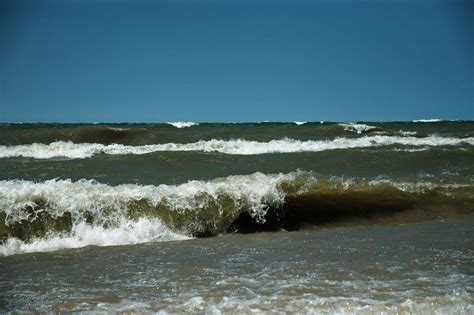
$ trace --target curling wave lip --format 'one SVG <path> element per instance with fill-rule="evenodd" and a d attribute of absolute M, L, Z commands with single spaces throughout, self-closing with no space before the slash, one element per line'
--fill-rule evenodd
<path fill-rule="evenodd" d="M 425 211 L 422 219 L 429 217 L 449 217 L 472 212 L 473 208 L 464 206 L 472 203 L 474 196 L 474 185 L 470 182 L 449 184 L 444 181 L 420 181 L 402 182 L 379 179 L 370 181 L 330 178 L 304 171 L 296 171 L 286 174 L 271 174 L 255 173 L 248 175 L 236 175 L 205 181 L 192 180 L 180 185 L 147 185 L 125 184 L 113 186 L 84 179 L 77 181 L 55 179 L 42 182 L 18 180 L 0 181 L 0 255 L 37 251 L 50 251 L 62 248 L 75 248 L 90 245 L 105 246 L 176 240 L 199 236 L 211 236 L 229 232 L 245 233 L 262 231 L 293 230 L 340 220 L 350 221 L 355 218 L 377 218 L 388 217 L 391 223 L 398 222 L 393 216 L 400 213 L 402 220 L 418 220 L 409 210 Z"/>

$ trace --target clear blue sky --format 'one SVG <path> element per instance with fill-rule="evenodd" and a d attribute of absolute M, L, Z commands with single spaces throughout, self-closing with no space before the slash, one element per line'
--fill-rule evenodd
<path fill-rule="evenodd" d="M 0 122 L 124 122 L 153 122 L 182 120 L 203 121 L 382 120 L 408 120 L 419 118 L 474 119 L 474 42 L 474 1 L 188 1 L 100 0 L 94 1 L 0 0 Z"/>

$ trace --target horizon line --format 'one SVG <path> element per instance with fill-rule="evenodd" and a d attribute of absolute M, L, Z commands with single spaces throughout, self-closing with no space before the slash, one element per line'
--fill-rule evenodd
<path fill-rule="evenodd" d="M 78 122 L 58 121 L 46 121 L 24 122 L 0 122 L 0 125 L 11 124 L 15 125 L 28 124 L 67 124 L 71 125 L 78 124 L 88 124 L 92 125 L 111 124 L 161 124 L 184 123 L 209 124 L 263 124 L 267 123 L 296 124 L 312 124 L 316 123 L 320 124 L 331 123 L 423 123 L 446 122 L 467 122 L 474 121 L 474 119 L 453 119 L 431 118 L 404 120 L 354 120 L 350 121 L 346 120 L 309 120 L 305 121 L 303 120 L 281 121 L 277 120 L 273 121 L 272 120 L 240 121 L 193 121 L 189 120 L 151 121 L 118 121 L 114 122 L 110 121 L 82 121 Z"/>

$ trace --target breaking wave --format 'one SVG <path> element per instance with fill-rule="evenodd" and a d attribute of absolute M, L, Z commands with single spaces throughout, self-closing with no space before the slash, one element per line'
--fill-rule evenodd
<path fill-rule="evenodd" d="M 112 186 L 89 180 L 72 181 L 55 179 L 37 183 L 23 180 L 0 181 L 0 254 L 7 255 L 26 252 L 45 251 L 94 245 L 114 245 L 161 241 L 179 240 L 199 236 L 210 236 L 228 232 L 250 232 L 282 229 L 298 229 L 308 225 L 316 225 L 354 218 L 368 218 L 393 215 L 408 210 L 429 210 L 434 219 L 458 211 L 473 212 L 474 184 L 448 184 L 428 182 L 404 182 L 348 180 L 323 177 L 311 172 L 297 171 L 288 174 L 264 174 L 238 175 L 206 181 L 192 181 L 179 185 L 146 186 L 131 184 Z"/>
<path fill-rule="evenodd" d="M 189 239 L 189 237 L 172 231 L 167 227 L 158 219 L 142 218 L 136 221 L 131 221 L 123 220 L 116 227 L 106 228 L 102 226 L 92 225 L 82 222 L 73 225 L 68 233 L 52 233 L 51 231 L 47 237 L 39 238 L 35 238 L 29 242 L 15 237 L 6 239 L 0 247 L 0 255 L 6 256 L 20 253 L 37 252 L 45 252 L 54 251 L 67 248 L 79 248 L 92 245 L 97 246 L 105 246 L 135 244 L 149 242 L 172 241 Z"/>
<path fill-rule="evenodd" d="M 403 136 L 416 136 L 417 134 L 417 132 L 415 131 L 407 131 L 399 130 L 399 134 Z"/>
<path fill-rule="evenodd" d="M 195 126 L 200 124 L 195 122 L 189 122 L 179 121 L 177 122 L 167 122 L 168 124 L 173 126 L 177 128 L 185 128 Z"/>
<path fill-rule="evenodd" d="M 345 131 L 356 132 L 354 133 L 360 134 L 365 133 L 376 130 L 379 128 L 377 127 L 364 124 L 348 123 L 344 123 L 342 124 L 338 124 L 343 127 Z"/>
<path fill-rule="evenodd" d="M 215 139 L 190 143 L 170 143 L 135 146 L 116 144 L 105 145 L 98 143 L 78 143 L 59 141 L 48 144 L 37 143 L 24 145 L 6 146 L 0 146 L 0 158 L 23 157 L 42 159 L 62 157 L 74 159 L 88 158 L 98 154 L 120 155 L 137 154 L 144 154 L 161 151 L 190 151 L 213 152 L 235 155 L 251 155 L 275 153 L 312 152 L 341 149 L 369 148 L 387 146 L 400 146 L 417 147 L 421 146 L 432 147 L 447 146 L 474 145 L 474 137 L 463 138 L 443 137 L 432 135 L 427 137 L 401 136 L 390 136 L 376 135 L 357 138 L 338 138 L 331 140 L 313 140 L 305 141 L 290 139 L 272 140 L 268 142 L 261 142 L 238 139 L 234 140 L 219 140 Z"/>
<path fill-rule="evenodd" d="M 419 122 L 425 123 L 427 123 L 440 122 L 444 120 L 440 119 L 420 119 L 418 120 L 414 120 L 411 122 L 417 123 L 421 123 Z"/>

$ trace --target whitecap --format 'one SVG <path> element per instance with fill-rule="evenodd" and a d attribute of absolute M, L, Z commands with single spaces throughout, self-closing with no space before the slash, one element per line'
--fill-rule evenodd
<path fill-rule="evenodd" d="M 342 124 L 338 124 L 343 127 L 345 131 L 356 132 L 354 133 L 360 134 L 364 133 L 377 129 L 377 127 L 364 124 L 348 123 L 340 123 Z"/>
<path fill-rule="evenodd" d="M 294 178 L 299 172 L 287 174 L 269 174 L 256 173 L 249 175 L 238 175 L 206 181 L 191 181 L 178 185 L 146 185 L 126 184 L 112 186 L 85 179 L 77 181 L 53 179 L 42 182 L 19 180 L 0 181 L 0 212 L 6 216 L 3 223 L 7 226 L 40 220 L 39 214 L 46 212 L 49 218 L 60 218 L 67 215 L 71 223 L 70 232 L 49 232 L 45 237 L 35 238 L 27 242 L 11 236 L 0 245 L 0 254 L 4 256 L 21 253 L 43 251 L 52 251 L 65 248 L 76 248 L 92 245 L 100 246 L 134 244 L 148 242 L 182 240 L 190 238 L 190 232 L 201 230 L 200 224 L 205 224 L 207 229 L 214 229 L 216 233 L 221 231 L 243 211 L 247 211 L 257 222 L 264 223 L 268 205 L 280 206 L 283 202 L 285 196 L 279 185 L 282 181 Z M 169 228 L 159 218 L 145 213 L 138 219 L 130 218 L 129 207 L 134 202 L 141 202 L 142 206 L 153 208 L 158 207 L 165 207 L 170 214 L 174 213 L 182 220 L 189 215 L 189 220 Z M 228 209 L 225 204 L 217 202 L 224 197 L 232 202 L 232 208 Z M 204 222 L 196 219 L 200 211 L 205 211 Z M 37 209 L 38 203 L 43 204 L 34 215 L 29 209 Z M 87 223 L 88 218 L 93 218 L 93 223 Z"/>
<path fill-rule="evenodd" d="M 420 119 L 416 120 L 411 121 L 415 123 L 421 123 L 419 122 L 426 123 L 440 122 L 443 120 L 441 119 Z"/>
<path fill-rule="evenodd" d="M 216 152 L 233 155 L 253 155 L 275 153 L 316 152 L 331 150 L 381 147 L 385 146 L 400 145 L 413 147 L 422 146 L 434 147 L 445 146 L 474 145 L 474 137 L 465 138 L 443 137 L 436 135 L 424 137 L 375 135 L 356 138 L 337 138 L 330 140 L 312 140 L 304 141 L 286 138 L 267 142 L 250 141 L 241 139 L 231 140 L 223 140 L 215 139 L 190 143 L 171 143 L 134 146 L 119 144 L 77 143 L 60 141 L 47 144 L 38 143 L 12 146 L 0 146 L 0 158 L 25 157 L 39 159 L 46 159 L 62 157 L 74 159 L 88 158 L 98 154 L 119 155 L 129 155 L 168 151 L 187 151 Z"/>
<path fill-rule="evenodd" d="M 199 123 L 195 122 L 177 121 L 179 122 L 167 122 L 167 124 L 169 124 L 175 127 L 180 129 L 182 128 L 186 128 L 199 125 Z"/>

